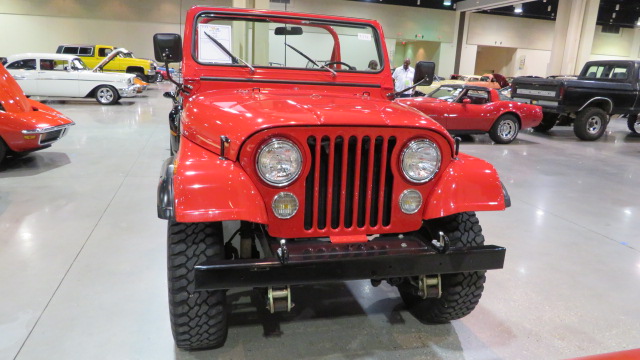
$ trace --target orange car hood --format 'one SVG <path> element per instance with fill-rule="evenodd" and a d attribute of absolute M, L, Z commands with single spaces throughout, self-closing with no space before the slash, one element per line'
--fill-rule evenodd
<path fill-rule="evenodd" d="M 7 112 L 24 112 L 32 110 L 29 102 L 18 84 L 4 67 L 4 66 L 0 64 L 0 103 Z"/>

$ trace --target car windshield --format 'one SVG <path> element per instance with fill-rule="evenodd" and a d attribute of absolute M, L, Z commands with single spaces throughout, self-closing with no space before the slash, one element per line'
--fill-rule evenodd
<path fill-rule="evenodd" d="M 441 86 L 429 94 L 428 97 L 435 98 L 448 101 L 450 102 L 457 98 L 462 90 L 462 88 L 457 87 L 453 87 Z"/>
<path fill-rule="evenodd" d="M 72 68 L 76 70 L 89 70 L 85 63 L 80 59 L 78 58 L 76 58 L 72 60 Z"/>
<path fill-rule="evenodd" d="M 372 26 L 353 23 L 340 23 L 316 20 L 305 20 L 277 17 L 257 17 L 246 18 L 226 13 L 203 13 L 197 19 L 194 34 L 194 47 L 193 56 L 200 64 L 243 66 L 291 68 L 304 68 L 335 72 L 349 71 L 366 72 L 379 72 L 383 66 L 382 50 L 377 32 Z"/>

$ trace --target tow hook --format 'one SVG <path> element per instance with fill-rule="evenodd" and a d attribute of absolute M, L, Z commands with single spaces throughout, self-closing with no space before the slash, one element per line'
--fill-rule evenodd
<path fill-rule="evenodd" d="M 432 240 L 431 244 L 435 247 L 438 252 L 443 254 L 448 252 L 448 251 L 450 247 L 450 242 L 448 238 L 443 232 L 439 232 L 439 240 Z"/>
<path fill-rule="evenodd" d="M 440 275 L 435 275 L 431 276 L 419 275 L 418 286 L 419 290 L 417 295 L 424 299 L 431 298 L 441 298 L 441 279 Z"/>
<path fill-rule="evenodd" d="M 291 302 L 291 295 L 290 286 L 286 286 L 284 287 L 268 287 L 267 294 L 267 304 L 266 308 L 272 313 L 285 311 L 289 312 L 295 305 L 295 304 Z"/>
<path fill-rule="evenodd" d="M 277 249 L 277 256 L 282 265 L 285 265 L 289 260 L 289 251 L 286 246 L 286 240 L 281 238 L 280 243 L 280 248 Z"/>

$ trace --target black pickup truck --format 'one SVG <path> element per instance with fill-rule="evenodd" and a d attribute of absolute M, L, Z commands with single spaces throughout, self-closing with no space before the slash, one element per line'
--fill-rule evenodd
<path fill-rule="evenodd" d="M 586 63 L 577 79 L 566 79 L 562 80 L 519 77 L 513 80 L 511 96 L 516 101 L 535 104 L 543 107 L 543 120 L 534 130 L 543 132 L 549 130 L 557 124 L 568 125 L 572 123 L 575 135 L 582 140 L 596 140 L 604 134 L 611 115 L 618 114 L 628 114 L 628 124 L 630 131 L 636 132 L 636 124 L 640 110 L 639 85 L 640 61 L 607 60 L 605 61 L 591 61 Z"/>

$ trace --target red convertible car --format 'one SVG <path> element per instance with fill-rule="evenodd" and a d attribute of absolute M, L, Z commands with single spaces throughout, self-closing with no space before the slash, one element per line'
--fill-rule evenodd
<path fill-rule="evenodd" d="M 542 111 L 540 106 L 515 102 L 508 98 L 502 96 L 494 89 L 469 85 L 443 85 L 424 97 L 403 98 L 397 99 L 395 101 L 417 109 L 442 125 L 451 133 L 458 134 L 470 134 L 489 133 L 490 138 L 495 142 L 501 144 L 511 143 L 517 136 L 520 129 L 530 128 L 538 125 L 542 119 Z"/>
<path fill-rule="evenodd" d="M 52 108 L 27 98 L 18 84 L 2 65 L 0 65 L 0 163 L 8 156 L 15 156 L 46 148 L 66 134 L 69 128 L 74 122 Z"/>

